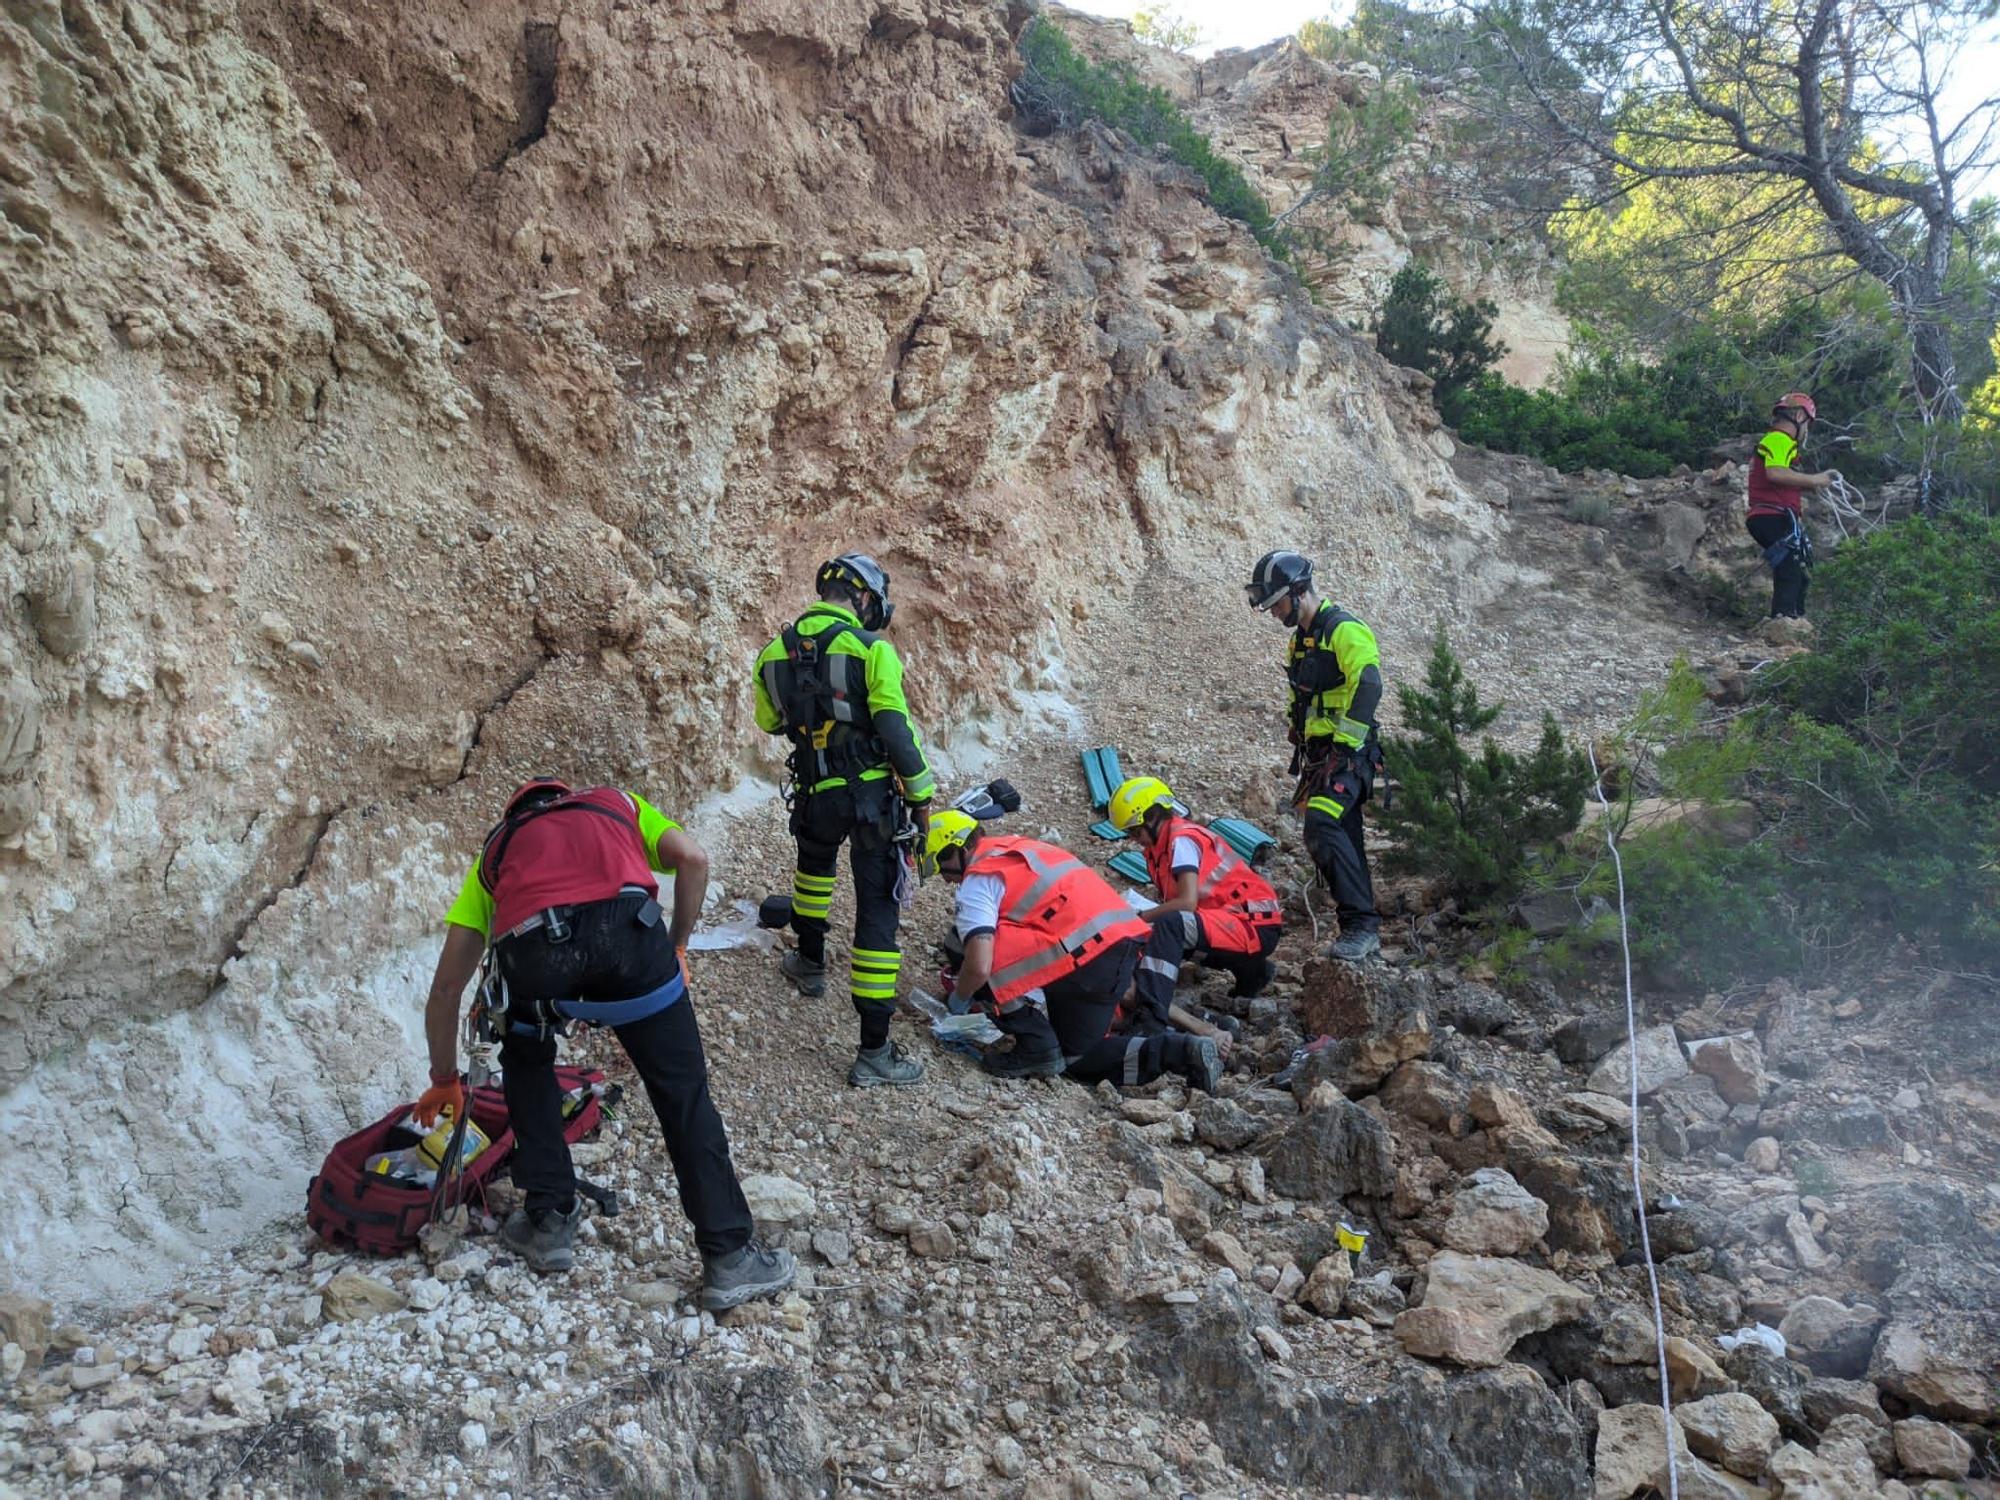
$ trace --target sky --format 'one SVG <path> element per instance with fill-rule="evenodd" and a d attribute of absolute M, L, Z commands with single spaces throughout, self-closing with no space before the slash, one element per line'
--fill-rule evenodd
<path fill-rule="evenodd" d="M 1296 32 L 1302 21 L 1334 15 L 1344 20 L 1353 10 L 1352 0 L 1332 0 L 1328 3 L 1305 3 L 1301 0 L 1066 0 L 1073 8 L 1097 15 L 1128 19 L 1139 9 L 1165 9 L 1175 13 L 1202 29 L 1205 43 L 1194 50 L 1202 54 L 1226 47 L 1252 47 Z"/>
<path fill-rule="evenodd" d="M 1303 21 L 1325 17 L 1344 22 L 1352 13 L 1354 0 L 1066 0 L 1073 7 L 1096 15 L 1128 19 L 1140 9 L 1166 10 L 1199 27 L 1204 41 L 1192 50 L 1200 56 L 1227 47 L 1251 48 L 1296 32 Z M 1995 25 L 1984 46 L 1964 56 L 1943 102 L 1949 119 L 1963 113 L 1993 91 L 1995 78 L 2000 78 L 2000 24 Z M 1976 192 L 2000 195 L 2000 168 L 1986 173 L 1980 182 L 1966 185 Z"/>

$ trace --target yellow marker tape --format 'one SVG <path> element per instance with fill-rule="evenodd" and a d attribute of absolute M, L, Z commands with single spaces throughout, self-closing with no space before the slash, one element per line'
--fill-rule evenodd
<path fill-rule="evenodd" d="M 1357 1254 L 1365 1252 L 1368 1236 L 1366 1231 L 1356 1230 L 1343 1221 L 1337 1224 L 1337 1241 L 1342 1250 Z"/>

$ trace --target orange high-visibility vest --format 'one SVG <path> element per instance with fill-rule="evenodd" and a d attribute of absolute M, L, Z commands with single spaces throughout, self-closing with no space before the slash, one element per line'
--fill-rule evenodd
<path fill-rule="evenodd" d="M 1150 928 L 1099 874 L 1062 848 L 1027 838 L 988 836 L 980 840 L 965 873 L 999 876 L 1005 888 L 994 944 L 993 972 L 988 983 L 996 1001 L 1003 1005 L 1029 991 L 1061 980 L 1121 940 L 1146 938 Z"/>
<path fill-rule="evenodd" d="M 1255 929 L 1282 923 L 1282 907 L 1273 888 L 1232 850 L 1225 841 L 1206 827 L 1185 818 L 1170 818 L 1146 856 L 1150 873 L 1163 901 L 1177 896 L 1177 880 L 1172 868 L 1172 850 L 1176 839 L 1185 835 L 1195 842 L 1200 858 L 1197 874 L 1197 911 L 1225 911 L 1242 918 Z"/>

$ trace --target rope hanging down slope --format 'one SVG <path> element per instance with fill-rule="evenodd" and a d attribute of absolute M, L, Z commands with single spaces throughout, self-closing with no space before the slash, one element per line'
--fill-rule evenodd
<path fill-rule="evenodd" d="M 1627 1065 L 1629 1092 L 1631 1181 L 1642 1252 L 1649 1279 L 1656 1343 L 1668 1480 L 1668 1500 L 1678 1500 L 1678 1469 L 1675 1450 L 1665 1331 L 1657 1271 L 1652 1254 L 1641 1172 L 1636 1018 L 1624 877 L 1612 809 L 1605 794 L 1593 746 L 1585 742 L 1593 773 L 1593 789 L 1602 808 L 1606 842 L 1616 875 L 1627 1031 Z"/>

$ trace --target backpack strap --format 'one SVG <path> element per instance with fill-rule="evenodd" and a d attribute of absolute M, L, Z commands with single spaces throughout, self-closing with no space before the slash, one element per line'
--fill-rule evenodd
<path fill-rule="evenodd" d="M 562 811 L 585 811 L 617 821 L 644 844 L 644 835 L 636 820 L 595 804 L 570 797 L 561 797 L 528 809 L 504 820 L 490 832 L 484 845 L 479 868 L 480 883 L 491 894 L 495 889 L 500 864 L 513 837 L 523 826 L 539 817 Z"/>

